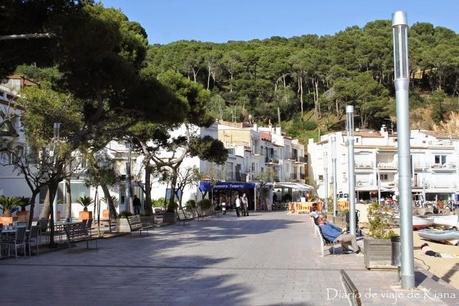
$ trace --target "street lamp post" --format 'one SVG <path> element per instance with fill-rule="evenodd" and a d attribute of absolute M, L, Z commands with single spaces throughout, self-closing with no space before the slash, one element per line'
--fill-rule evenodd
<path fill-rule="evenodd" d="M 376 169 L 377 175 L 377 181 L 378 195 L 378 199 L 377 201 L 378 205 L 381 204 L 381 177 L 380 173 L 379 168 Z"/>
<path fill-rule="evenodd" d="M 53 167 L 56 168 L 57 166 L 57 146 L 56 146 L 59 141 L 60 135 L 60 129 L 61 123 L 54 122 L 53 127 Z M 52 204 L 51 214 L 52 214 L 51 218 L 55 221 L 56 221 L 57 209 L 57 192 L 56 192 L 53 199 L 50 199 L 50 200 Z"/>
<path fill-rule="evenodd" d="M 408 50 L 408 29 L 406 13 L 402 11 L 396 11 L 393 15 L 392 21 L 393 31 L 394 63 L 394 82 L 396 94 L 396 102 L 398 149 L 399 183 L 400 223 L 401 257 L 401 285 L 403 289 L 410 289 L 415 287 L 414 270 L 413 236 L 412 221 L 412 203 L 410 157 L 410 141 L 409 118 L 409 73 Z"/>
<path fill-rule="evenodd" d="M 337 209 L 337 174 L 336 155 L 337 157 L 336 148 L 336 136 L 332 135 L 334 136 L 331 136 L 331 140 L 332 148 L 331 147 L 332 153 L 332 161 L 333 189 L 333 216 L 336 217 Z"/>
<path fill-rule="evenodd" d="M 355 206 L 355 183 L 354 160 L 354 138 L 353 134 L 354 128 L 354 107 L 351 105 L 346 105 L 346 124 L 347 134 L 348 156 L 348 172 L 349 180 L 348 178 L 349 202 L 349 220 L 350 234 L 356 235 L 356 229 Z"/>
<path fill-rule="evenodd" d="M 328 212 L 328 173 L 328 157 L 327 152 L 325 152 L 324 157 L 324 197 L 325 211 Z"/>
<path fill-rule="evenodd" d="M 132 185 L 131 174 L 132 170 L 131 167 L 132 159 L 131 155 L 132 147 L 132 140 L 129 138 L 127 145 L 128 145 L 128 160 L 126 164 L 127 187 L 127 196 L 126 211 L 131 212 L 133 211 L 133 204 Z"/>

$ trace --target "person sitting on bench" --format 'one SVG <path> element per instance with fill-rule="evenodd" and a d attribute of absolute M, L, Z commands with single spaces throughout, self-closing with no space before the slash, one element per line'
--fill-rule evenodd
<path fill-rule="evenodd" d="M 318 221 L 322 234 L 326 240 L 331 241 L 336 241 L 341 243 L 342 247 L 345 251 L 351 251 L 355 253 L 360 253 L 360 248 L 357 243 L 355 235 L 344 233 L 343 234 L 341 229 L 332 223 L 326 221 L 326 217 L 322 215 L 318 217 Z"/>

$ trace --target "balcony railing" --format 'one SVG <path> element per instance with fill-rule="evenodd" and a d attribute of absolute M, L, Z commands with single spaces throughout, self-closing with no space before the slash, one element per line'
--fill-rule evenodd
<path fill-rule="evenodd" d="M 456 165 L 455 164 L 451 164 L 445 163 L 447 164 L 434 164 L 430 165 L 431 170 L 436 172 L 441 171 L 455 171 L 456 167 Z"/>
<path fill-rule="evenodd" d="M 379 162 L 377 165 L 379 169 L 397 169 L 398 166 L 397 165 L 395 162 Z"/>
<path fill-rule="evenodd" d="M 356 168 L 365 169 L 372 169 L 374 168 L 372 163 L 356 163 L 355 166 Z"/>

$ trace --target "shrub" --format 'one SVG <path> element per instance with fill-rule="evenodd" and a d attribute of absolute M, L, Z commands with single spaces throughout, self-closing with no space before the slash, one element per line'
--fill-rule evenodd
<path fill-rule="evenodd" d="M 391 223 L 392 219 L 392 215 L 388 206 L 384 205 L 380 205 L 376 203 L 372 203 L 368 209 L 369 231 L 369 236 L 378 239 L 389 239 L 396 235 L 390 228 Z"/>
<path fill-rule="evenodd" d="M 203 199 L 201 200 L 197 203 L 201 210 L 207 210 L 211 208 L 212 204 L 210 200 L 208 199 Z"/>
<path fill-rule="evenodd" d="M 191 199 L 186 202 L 186 207 L 192 208 L 192 209 L 196 208 L 196 201 Z"/>
<path fill-rule="evenodd" d="M 165 205 L 165 199 L 163 198 L 158 198 L 160 199 L 155 199 L 151 201 L 152 206 L 155 207 L 164 207 Z"/>

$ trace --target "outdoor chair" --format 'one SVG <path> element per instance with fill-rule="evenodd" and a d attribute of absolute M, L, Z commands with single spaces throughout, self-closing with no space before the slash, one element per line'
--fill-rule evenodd
<path fill-rule="evenodd" d="M 42 237 L 48 237 L 49 240 L 49 232 L 47 231 L 48 229 L 48 220 L 46 219 L 40 219 L 39 221 L 38 219 L 37 225 L 39 229 L 39 240 L 41 244 L 41 241 Z"/>
<path fill-rule="evenodd" d="M 4 240 L 1 241 L 2 245 L 7 245 L 8 247 L 8 256 L 11 256 L 11 248 L 14 248 L 15 257 L 17 258 L 17 251 L 19 247 L 23 247 L 23 254 L 26 255 L 26 227 L 18 227 L 15 232 L 10 235 L 8 235 L 9 237 Z"/>
<path fill-rule="evenodd" d="M 39 253 L 39 227 L 37 226 L 32 226 L 30 230 L 27 235 L 27 244 L 29 256 L 33 255 L 32 254 L 31 249 L 33 243 L 36 250 L 36 255 L 40 254 Z"/>

